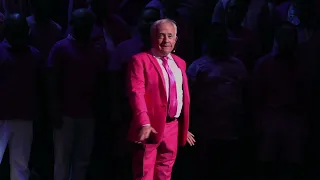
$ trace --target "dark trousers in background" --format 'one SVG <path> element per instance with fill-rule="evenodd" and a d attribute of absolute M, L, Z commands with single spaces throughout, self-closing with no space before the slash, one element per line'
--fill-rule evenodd
<path fill-rule="evenodd" d="M 88 180 L 99 180 L 112 179 L 109 174 L 112 174 L 113 165 L 111 161 L 112 157 L 113 136 L 112 127 L 109 122 L 107 118 L 103 118 L 103 116 L 101 116 L 97 118 L 95 130 L 95 137 L 94 144 L 92 152 L 91 161 L 90 168 L 89 166 Z"/>
<path fill-rule="evenodd" d="M 196 167 L 198 167 L 196 171 L 196 176 L 200 179 L 204 179 L 227 180 L 233 180 L 240 179 L 240 173 L 239 171 L 241 166 L 240 164 L 240 151 L 239 142 L 236 140 L 214 140 L 201 142 L 199 139 L 198 145 L 197 162 Z"/>
<path fill-rule="evenodd" d="M 124 103 L 122 111 L 121 122 L 115 122 L 114 128 L 114 141 L 113 152 L 114 158 L 112 159 L 115 166 L 115 170 L 116 174 L 115 180 L 126 180 L 133 179 L 132 162 L 132 143 L 128 141 L 128 130 L 131 122 L 132 116 L 132 114 L 131 109 L 129 105 L 128 100 L 124 100 L 125 103 Z"/>
<path fill-rule="evenodd" d="M 305 175 L 302 175 L 306 152 L 308 145 L 309 127 L 306 118 L 300 114 L 297 114 L 298 110 L 292 109 L 275 109 L 269 108 L 264 111 L 257 120 L 258 143 L 257 142 L 258 148 L 257 150 L 258 154 L 258 172 L 260 175 L 259 179 L 265 180 L 274 179 L 289 180 L 306 179 Z"/>
<path fill-rule="evenodd" d="M 195 147 L 187 147 L 180 149 L 178 155 L 176 164 L 173 170 L 173 179 L 178 179 L 193 180 L 198 179 L 231 180 L 235 180 L 242 179 L 243 173 L 241 172 L 243 167 L 245 167 L 247 162 L 240 162 L 242 161 L 240 157 L 241 151 L 240 144 L 238 140 L 202 140 L 198 136 Z"/>
<path fill-rule="evenodd" d="M 100 110 L 100 113 L 98 113 L 97 118 L 95 132 L 95 142 L 92 155 L 92 159 L 90 167 L 88 180 L 104 180 L 108 179 L 115 180 L 128 180 L 132 179 L 131 154 L 130 148 L 129 148 L 131 144 L 127 141 L 127 134 L 131 119 L 131 113 L 130 109 L 127 104 L 129 103 L 123 103 L 121 111 L 121 116 L 117 119 L 112 119 L 115 117 L 110 117 L 110 105 L 106 105 L 106 107 Z"/>
<path fill-rule="evenodd" d="M 3 180 L 10 180 L 10 170 L 9 159 L 9 155 L 8 146 L 5 152 L 3 157 L 2 162 L 0 165 L 0 179 Z"/>
<path fill-rule="evenodd" d="M 51 125 L 48 120 L 49 119 L 45 116 L 42 118 L 40 118 L 35 121 L 34 122 L 34 135 L 31 153 L 30 162 L 30 166 L 31 172 L 30 179 L 33 180 L 40 180 L 44 179 L 47 180 L 51 180 L 53 177 L 53 163 L 54 165 L 53 158 L 53 133 Z"/>

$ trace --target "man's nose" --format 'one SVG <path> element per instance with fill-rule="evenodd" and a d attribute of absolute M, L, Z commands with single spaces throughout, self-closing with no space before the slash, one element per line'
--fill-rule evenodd
<path fill-rule="evenodd" d="M 164 37 L 164 41 L 167 42 L 169 42 L 169 38 L 166 34 Z"/>

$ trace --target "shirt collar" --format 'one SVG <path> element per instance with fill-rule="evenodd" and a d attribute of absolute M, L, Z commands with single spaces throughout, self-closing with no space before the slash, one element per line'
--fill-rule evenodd
<path fill-rule="evenodd" d="M 156 58 L 161 59 L 162 57 L 157 56 L 153 55 L 156 53 L 154 53 L 155 51 L 152 47 L 151 52 L 151 54 Z M 171 53 L 167 55 L 168 59 L 169 60 L 173 60 L 173 58 L 171 54 Z"/>

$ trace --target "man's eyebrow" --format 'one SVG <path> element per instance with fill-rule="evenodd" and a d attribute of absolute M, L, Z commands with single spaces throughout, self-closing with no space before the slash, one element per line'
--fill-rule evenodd
<path fill-rule="evenodd" d="M 167 34 L 172 35 L 174 33 L 169 33 L 159 32 L 159 34 Z"/>

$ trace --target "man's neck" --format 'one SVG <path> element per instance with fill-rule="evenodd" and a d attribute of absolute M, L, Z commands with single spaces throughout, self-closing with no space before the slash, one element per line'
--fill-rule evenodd
<path fill-rule="evenodd" d="M 161 53 L 157 50 L 155 48 L 151 48 L 151 51 L 152 55 L 156 56 L 157 57 L 164 57 L 169 55 L 170 53 L 169 54 L 165 54 Z"/>

